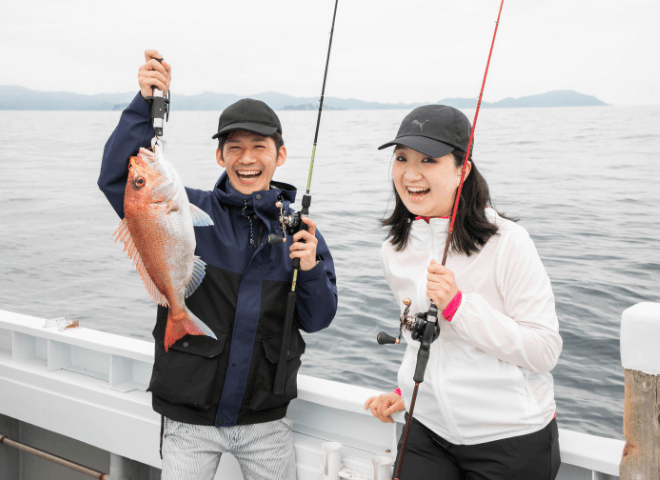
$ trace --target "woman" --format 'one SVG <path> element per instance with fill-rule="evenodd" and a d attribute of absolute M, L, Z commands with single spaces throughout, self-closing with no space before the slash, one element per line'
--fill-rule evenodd
<path fill-rule="evenodd" d="M 380 253 L 385 276 L 402 310 L 404 297 L 411 300 L 410 313 L 427 311 L 432 300 L 438 308 L 441 334 L 431 347 L 424 383 L 420 384 L 400 479 L 459 479 L 554 480 L 560 464 L 552 374 L 562 348 L 550 281 L 528 233 L 522 227 L 498 214 L 491 205 L 487 183 L 471 160 L 467 164 L 464 183 L 446 265 L 441 264 L 448 228 L 471 128 L 468 119 L 459 111 L 448 106 L 432 105 L 417 108 L 404 118 L 396 138 L 379 148 L 395 146 L 392 173 L 396 203 L 393 214 L 382 222 L 390 231 Z M 368 399 L 364 406 L 383 422 L 392 422 L 390 415 L 409 406 L 414 386 L 413 377 L 420 343 L 404 331 L 407 347 L 398 376 L 399 390 Z"/>

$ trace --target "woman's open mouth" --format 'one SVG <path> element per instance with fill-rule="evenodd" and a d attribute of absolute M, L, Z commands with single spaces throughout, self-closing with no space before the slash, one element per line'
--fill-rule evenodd
<path fill-rule="evenodd" d="M 236 174 L 240 182 L 244 184 L 251 184 L 257 181 L 257 179 L 261 176 L 262 172 L 259 170 L 243 170 L 241 171 L 237 171 Z"/>
<path fill-rule="evenodd" d="M 406 187 L 409 197 L 412 201 L 421 201 L 430 190 L 429 188 L 415 187 Z"/>

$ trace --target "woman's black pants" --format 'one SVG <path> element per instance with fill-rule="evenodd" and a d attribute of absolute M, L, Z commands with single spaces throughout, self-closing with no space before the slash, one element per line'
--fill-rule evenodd
<path fill-rule="evenodd" d="M 406 480 L 554 480 L 561 464 L 559 449 L 557 424 L 555 418 L 543 429 L 533 433 L 475 445 L 453 445 L 413 418 L 411 425 L 401 473 L 399 479 Z M 394 469 L 396 473 L 405 428 L 398 443 L 398 453 Z"/>

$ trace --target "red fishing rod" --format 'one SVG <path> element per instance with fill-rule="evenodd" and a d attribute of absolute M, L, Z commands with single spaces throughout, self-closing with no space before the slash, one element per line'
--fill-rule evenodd
<path fill-rule="evenodd" d="M 465 178 L 465 174 L 468 161 L 470 155 L 475 131 L 487 77 L 490 62 L 503 6 L 504 0 L 502 0 L 500 7 L 488 58 L 480 93 L 469 140 L 468 145 L 461 172 L 461 177 L 457 191 L 452 213 L 446 242 L 442 262 L 443 267 L 446 262 L 457 211 Z"/>
<path fill-rule="evenodd" d="M 399 480 L 401 472 L 417 395 L 419 387 L 423 380 L 430 353 L 430 345 L 439 335 L 438 308 L 432 300 L 428 311 L 409 316 L 408 314 L 410 302 L 407 298 L 403 303 L 407 305 L 401 318 L 401 324 L 398 340 L 383 332 L 378 335 L 378 344 L 399 343 L 403 326 L 410 330 L 412 339 L 421 341 L 415 372 L 413 378 L 415 385 L 410 406 L 396 472 L 394 479 Z M 500 19 L 504 1 L 502 0 L 500 6 L 488 58 L 468 145 L 461 172 L 461 177 L 455 199 L 442 260 L 443 267 L 446 262 L 464 181 L 468 160 L 470 155 L 479 112 Z"/>

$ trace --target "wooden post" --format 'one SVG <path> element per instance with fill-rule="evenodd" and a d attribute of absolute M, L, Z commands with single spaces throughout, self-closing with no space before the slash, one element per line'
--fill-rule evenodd
<path fill-rule="evenodd" d="M 620 480 L 660 480 L 660 304 L 644 302 L 629 308 L 623 312 L 621 328 L 621 355 L 625 381 L 625 392 L 623 430 L 626 441 L 620 467 Z"/>

